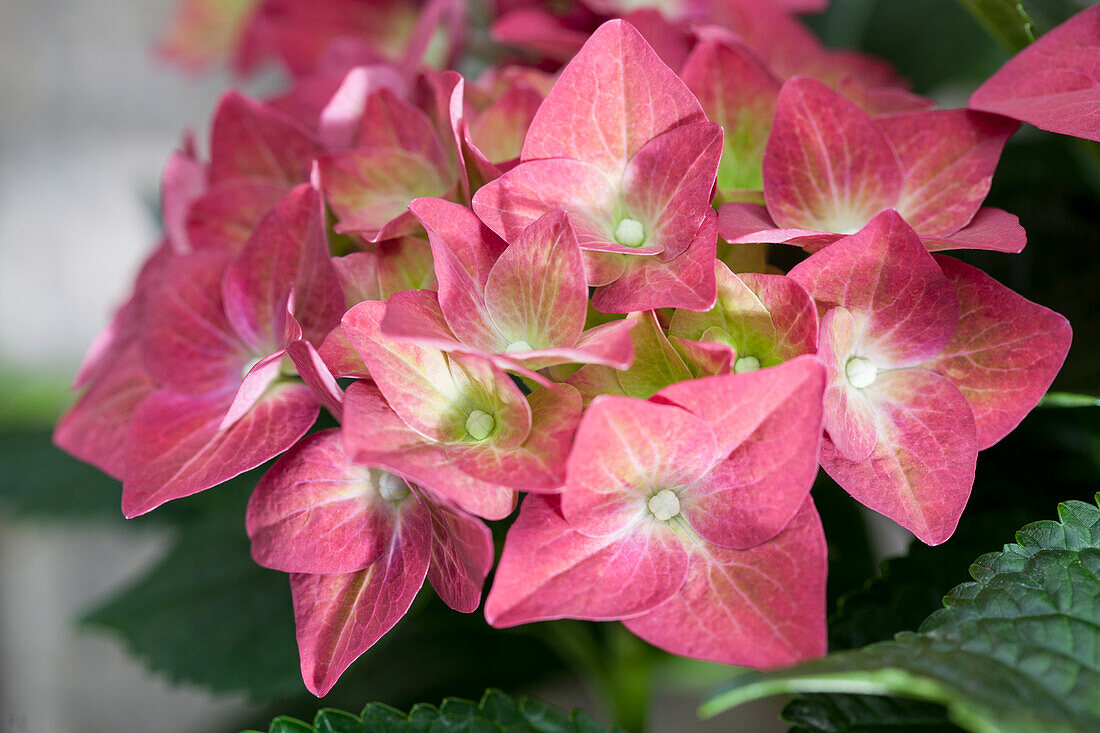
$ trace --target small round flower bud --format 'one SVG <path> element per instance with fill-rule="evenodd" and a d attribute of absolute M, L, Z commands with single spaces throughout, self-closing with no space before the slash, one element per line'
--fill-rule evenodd
<path fill-rule="evenodd" d="M 733 370 L 737 373 L 753 372 L 760 368 L 760 364 L 759 359 L 753 356 L 744 356 L 736 359 Z"/>
<path fill-rule="evenodd" d="M 877 366 L 869 360 L 863 357 L 855 356 L 849 358 L 845 366 L 845 375 L 848 381 L 854 388 L 862 389 L 872 384 L 876 379 L 878 370 Z"/>
<path fill-rule="evenodd" d="M 387 472 L 383 472 L 380 477 L 378 483 L 378 487 L 379 493 L 383 499 L 393 502 L 401 500 L 408 496 L 410 492 L 404 480 L 397 476 Z"/>
<path fill-rule="evenodd" d="M 655 518 L 661 521 L 668 521 L 676 516 L 680 514 L 680 504 L 677 495 L 672 491 L 668 489 L 663 489 L 649 498 L 647 506 L 649 510 Z"/>
<path fill-rule="evenodd" d="M 530 344 L 524 340 L 518 340 L 509 344 L 505 349 L 505 353 L 513 353 L 524 352 L 533 350 Z"/>
<path fill-rule="evenodd" d="M 631 247 L 641 247 L 645 242 L 645 229 L 641 222 L 634 219 L 627 218 L 620 221 L 615 231 L 614 237 L 616 242 L 624 246 Z"/>
<path fill-rule="evenodd" d="M 465 425 L 466 430 L 471 437 L 478 441 L 483 440 L 491 434 L 495 427 L 495 420 L 493 416 L 483 411 L 475 409 L 468 416 Z"/>

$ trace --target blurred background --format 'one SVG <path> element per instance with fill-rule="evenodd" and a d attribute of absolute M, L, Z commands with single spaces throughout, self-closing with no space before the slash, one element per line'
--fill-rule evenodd
<path fill-rule="evenodd" d="M 85 350 L 126 292 L 135 270 L 158 237 L 157 207 L 160 167 L 187 128 L 205 140 L 207 121 L 219 95 L 235 81 L 222 72 L 191 78 L 155 60 L 149 49 L 170 18 L 171 0 L 4 0 L 0 5 L 0 733 L 146 730 L 209 733 L 266 727 L 273 714 L 286 712 L 309 718 L 320 704 L 300 688 L 286 577 L 252 565 L 242 524 L 248 478 L 150 517 L 125 523 L 118 511 L 118 484 L 54 451 L 48 444 L 49 426 L 70 399 L 67 388 Z M 614 625 L 490 632 L 481 618 L 444 612 L 424 593 L 405 622 L 353 669 L 323 704 L 357 710 L 370 699 L 402 706 L 452 695 L 476 696 L 488 685 L 606 714 L 569 669 L 568 645 L 580 638 L 601 652 L 605 664 L 656 665 L 658 691 L 653 730 L 786 730 L 776 719 L 782 700 L 704 725 L 695 721 L 693 708 L 706 688 L 731 673 L 728 669 L 679 661 L 624 643 Z M 1099 392 L 1097 337 L 1100 166 L 1095 147 L 1024 128 L 1007 148 L 988 203 L 1017 213 L 1031 237 L 1020 256 L 969 254 L 965 257 L 1021 293 L 1070 317 L 1076 341 L 1057 388 L 1093 394 Z M 959 534 L 925 571 L 922 586 L 883 623 L 912 629 L 966 573 L 967 559 L 1010 540 L 1013 527 L 1052 513 L 1058 500 L 1086 497 L 1096 485 L 1100 437 L 1092 409 L 1037 413 L 1014 436 L 979 459 L 979 484 Z M 862 48 L 892 60 L 919 92 L 955 107 L 1009 56 L 952 0 L 835 0 L 829 12 L 809 21 L 830 45 Z M 840 536 L 829 590 L 832 600 L 873 578 L 880 559 L 905 554 L 908 539 L 872 517 L 858 513 L 825 481 L 815 492 L 831 537 Z M 1027 4 L 1042 31 L 1090 3 L 1067 0 L 1033 0 Z M 245 86 L 252 93 L 278 85 L 271 73 Z M 834 644 L 875 640 L 848 628 Z M 858 525 L 852 536 L 830 530 Z"/>

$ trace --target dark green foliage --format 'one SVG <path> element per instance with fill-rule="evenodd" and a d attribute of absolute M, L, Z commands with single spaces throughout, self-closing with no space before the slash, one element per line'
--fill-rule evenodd
<path fill-rule="evenodd" d="M 1016 543 L 1005 546 L 1002 551 L 981 556 L 969 569 L 975 582 L 960 584 L 944 598 L 944 607 L 927 618 L 917 632 L 901 632 L 893 639 L 771 673 L 749 673 L 736 678 L 703 706 L 710 715 L 759 696 L 795 692 L 839 692 L 902 695 L 946 704 L 952 721 L 972 731 L 1001 731 L 1005 733 L 1073 733 L 1100 729 L 1100 575 L 1100 512 L 1095 505 L 1071 500 L 1058 506 L 1059 520 L 1030 523 L 1016 534 Z"/>
<path fill-rule="evenodd" d="M 407 715 L 396 709 L 379 703 L 368 704 L 358 716 L 330 709 L 318 711 L 312 725 L 284 716 L 272 722 L 268 733 L 557 733 L 603 733 L 608 730 L 580 711 L 568 713 L 534 698 L 524 697 L 516 700 L 497 690 L 488 690 L 479 702 L 448 698 L 437 708 L 427 704 L 417 704 Z"/>

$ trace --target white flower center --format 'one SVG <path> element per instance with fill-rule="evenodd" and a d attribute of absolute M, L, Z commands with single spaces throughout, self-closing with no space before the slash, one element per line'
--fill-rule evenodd
<path fill-rule="evenodd" d="M 857 356 L 853 356 L 846 361 L 845 370 L 845 375 L 848 381 L 854 388 L 861 389 L 866 388 L 874 382 L 877 376 L 878 370 L 877 366 L 869 360 L 863 357 Z"/>
<path fill-rule="evenodd" d="M 667 521 L 680 514 L 680 503 L 676 494 L 669 489 L 663 489 L 649 498 L 647 506 L 650 512 L 660 521 Z"/>
<path fill-rule="evenodd" d="M 394 474 L 383 472 L 378 482 L 378 490 L 383 499 L 390 501 L 398 501 L 405 498 L 410 492 L 404 480 Z"/>
<path fill-rule="evenodd" d="M 518 340 L 509 344 L 505 349 L 505 353 L 510 353 L 525 352 L 533 350 L 530 344 L 524 340 Z"/>
<path fill-rule="evenodd" d="M 255 357 L 245 364 L 242 369 L 241 374 L 242 378 L 248 374 L 262 359 L 262 357 Z"/>
<path fill-rule="evenodd" d="M 641 247 L 645 242 L 645 229 L 641 222 L 634 219 L 627 218 L 620 221 L 615 231 L 614 236 L 616 242 L 624 246 L 631 247 Z"/>
<path fill-rule="evenodd" d="M 745 356 L 737 358 L 734 365 L 734 372 L 738 373 L 751 372 L 758 370 L 760 367 L 760 362 L 755 356 Z"/>
<path fill-rule="evenodd" d="M 483 440 L 489 436 L 495 427 L 495 420 L 493 416 L 483 411 L 475 409 L 468 416 L 465 425 L 466 431 L 476 440 Z"/>

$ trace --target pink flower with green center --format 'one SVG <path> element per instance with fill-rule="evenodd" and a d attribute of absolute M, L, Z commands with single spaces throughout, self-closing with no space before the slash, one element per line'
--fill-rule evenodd
<path fill-rule="evenodd" d="M 890 517 L 930 545 L 944 542 L 954 531 L 972 487 L 977 452 L 1004 438 L 1042 397 L 1064 361 L 1071 339 L 1069 323 L 1060 315 L 1021 298 L 976 269 L 951 258 L 929 254 L 915 231 L 894 211 L 877 215 L 862 231 L 825 248 L 794 268 L 788 275 L 811 292 L 822 315 L 817 351 L 830 377 L 824 398 L 826 439 L 822 447 L 821 464 L 834 479 L 861 503 Z"/>
<path fill-rule="evenodd" d="M 521 232 L 550 210 L 566 211 L 584 255 L 587 284 L 596 287 L 593 306 L 605 312 L 626 312 L 662 307 L 710 308 L 714 298 L 712 263 L 717 243 L 710 200 L 721 150 L 722 128 L 706 120 L 697 101 L 677 75 L 663 63 L 633 27 L 617 20 L 603 25 L 565 69 L 530 125 L 519 165 L 480 189 L 473 198 L 474 212 L 506 242 L 514 242 Z"/>
<path fill-rule="evenodd" d="M 555 618 L 621 620 L 641 638 L 674 653 L 745 666 L 776 666 L 824 653 L 825 544 L 819 521 L 808 494 L 818 466 L 810 454 L 819 443 L 824 369 L 813 357 L 803 357 L 772 369 L 682 382 L 659 392 L 649 401 L 617 396 L 599 396 L 585 412 L 567 466 L 567 479 L 559 497 L 527 496 L 509 533 L 486 606 L 486 618 L 499 627 Z"/>
<path fill-rule="evenodd" d="M 433 498 L 421 488 L 392 473 L 353 462 L 345 450 L 340 430 L 326 430 L 306 437 L 272 467 L 257 486 L 248 505 L 247 524 L 254 559 L 263 566 L 290 573 L 303 680 L 314 695 L 324 696 L 351 662 L 366 651 L 404 615 L 427 577 L 437 594 L 453 609 L 469 614 L 480 605 L 481 588 L 494 558 L 491 532 L 482 522 Z"/>
<path fill-rule="evenodd" d="M 453 355 L 432 347 L 386 337 L 380 326 L 388 306 L 382 302 L 365 302 L 354 307 L 344 316 L 342 330 L 364 362 L 375 385 L 359 382 L 348 388 L 343 422 L 350 454 L 358 461 L 398 472 L 445 497 L 468 512 L 494 520 L 508 515 L 514 506 L 514 491 L 554 491 L 563 483 L 562 467 L 582 407 L 579 395 L 566 385 L 539 389 L 526 397 L 508 376 L 483 357 Z"/>
<path fill-rule="evenodd" d="M 929 250 L 974 249 L 1019 252 L 1027 240 L 1015 216 L 998 209 L 981 207 L 1003 146 L 1018 124 L 1000 117 L 966 110 L 917 111 L 877 119 L 813 79 L 799 77 L 790 80 L 782 87 L 763 161 L 765 207 L 748 203 L 731 203 L 720 207 L 719 232 L 729 242 L 777 242 L 817 249 L 862 229 L 879 212 L 893 208 L 916 230 Z"/>
<path fill-rule="evenodd" d="M 616 320 L 585 331 L 588 295 L 580 247 L 564 212 L 551 211 L 525 229 L 509 247 L 487 230 L 468 208 L 437 199 L 419 199 L 409 208 L 429 233 L 435 263 L 439 293 L 411 289 L 391 297 L 381 329 L 387 336 L 409 340 L 450 352 L 474 354 L 488 358 L 500 368 L 518 370 L 534 378 L 530 371 L 561 363 L 598 363 L 621 369 L 631 364 L 630 323 Z"/>

